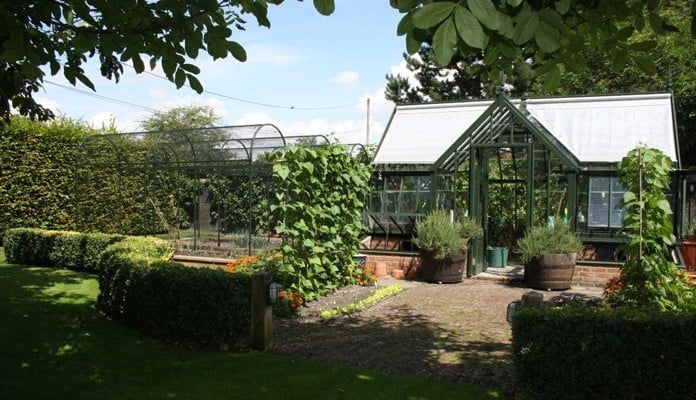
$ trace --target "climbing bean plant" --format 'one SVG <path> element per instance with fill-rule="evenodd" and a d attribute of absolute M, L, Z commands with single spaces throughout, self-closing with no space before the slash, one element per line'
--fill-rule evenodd
<path fill-rule="evenodd" d="M 284 237 L 283 262 L 278 271 L 284 284 L 294 291 L 298 291 L 305 300 L 311 300 L 346 284 L 353 283 L 356 265 L 353 257 L 357 252 L 361 233 L 364 225 L 362 218 L 369 189 L 370 167 L 360 160 L 350 155 L 344 146 L 337 144 L 315 147 L 305 147 L 291 146 L 282 152 L 272 154 L 274 183 L 276 192 L 271 201 L 270 210 L 279 219 L 275 230 Z"/>
<path fill-rule="evenodd" d="M 619 164 L 619 181 L 626 190 L 621 206 L 626 210 L 623 221 L 624 229 L 627 235 L 627 242 L 623 248 L 628 261 L 622 266 L 620 278 L 621 287 L 611 300 L 619 304 L 652 307 L 664 310 L 673 310 L 693 307 L 694 303 L 693 289 L 689 285 L 670 258 L 670 247 L 676 244 L 671 219 L 672 212 L 670 204 L 665 195 L 670 186 L 670 172 L 672 168 L 672 161 L 660 150 L 641 145 L 628 153 Z"/>

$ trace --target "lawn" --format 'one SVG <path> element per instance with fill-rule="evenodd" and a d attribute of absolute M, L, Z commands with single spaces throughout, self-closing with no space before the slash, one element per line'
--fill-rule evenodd
<path fill-rule="evenodd" d="M 447 399 L 501 399 L 499 392 L 471 386 L 441 382 L 418 377 L 393 376 L 350 367 L 288 358 L 257 352 L 238 354 L 179 348 L 155 342 L 105 319 L 94 307 L 98 291 L 98 283 L 94 276 L 69 271 L 7 265 L 0 247 L 0 380 L 0 398 L 11 399 L 239 399 Z"/>

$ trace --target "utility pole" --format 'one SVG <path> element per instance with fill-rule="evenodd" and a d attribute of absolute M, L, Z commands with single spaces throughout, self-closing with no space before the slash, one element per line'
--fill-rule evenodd
<path fill-rule="evenodd" d="M 365 144 L 367 147 L 370 143 L 370 98 L 367 98 L 367 113 L 366 132 L 366 140 Z"/>

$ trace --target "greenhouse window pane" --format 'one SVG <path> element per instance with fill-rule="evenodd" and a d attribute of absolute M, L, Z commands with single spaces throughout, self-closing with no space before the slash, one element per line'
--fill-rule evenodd
<path fill-rule="evenodd" d="M 416 212 L 417 206 L 417 192 L 402 192 L 401 197 L 401 203 L 400 207 L 399 212 L 406 213 L 412 213 Z"/>
<path fill-rule="evenodd" d="M 399 194 L 398 192 L 389 192 L 391 193 L 386 193 L 386 197 L 385 212 L 390 213 L 396 213 L 398 204 Z"/>

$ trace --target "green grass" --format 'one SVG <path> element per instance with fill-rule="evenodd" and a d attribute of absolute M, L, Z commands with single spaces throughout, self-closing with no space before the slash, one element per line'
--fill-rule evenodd
<path fill-rule="evenodd" d="M 459 384 L 453 384 L 416 377 L 393 376 L 350 367 L 289 358 L 258 352 L 239 354 L 179 348 L 155 342 L 104 318 L 94 307 L 98 290 L 97 280 L 93 276 L 69 271 L 17 266 L 4 264 L 4 255 L 0 248 L 0 398 L 9 399 L 312 399 L 497 399 L 502 397 L 497 391 Z"/>

